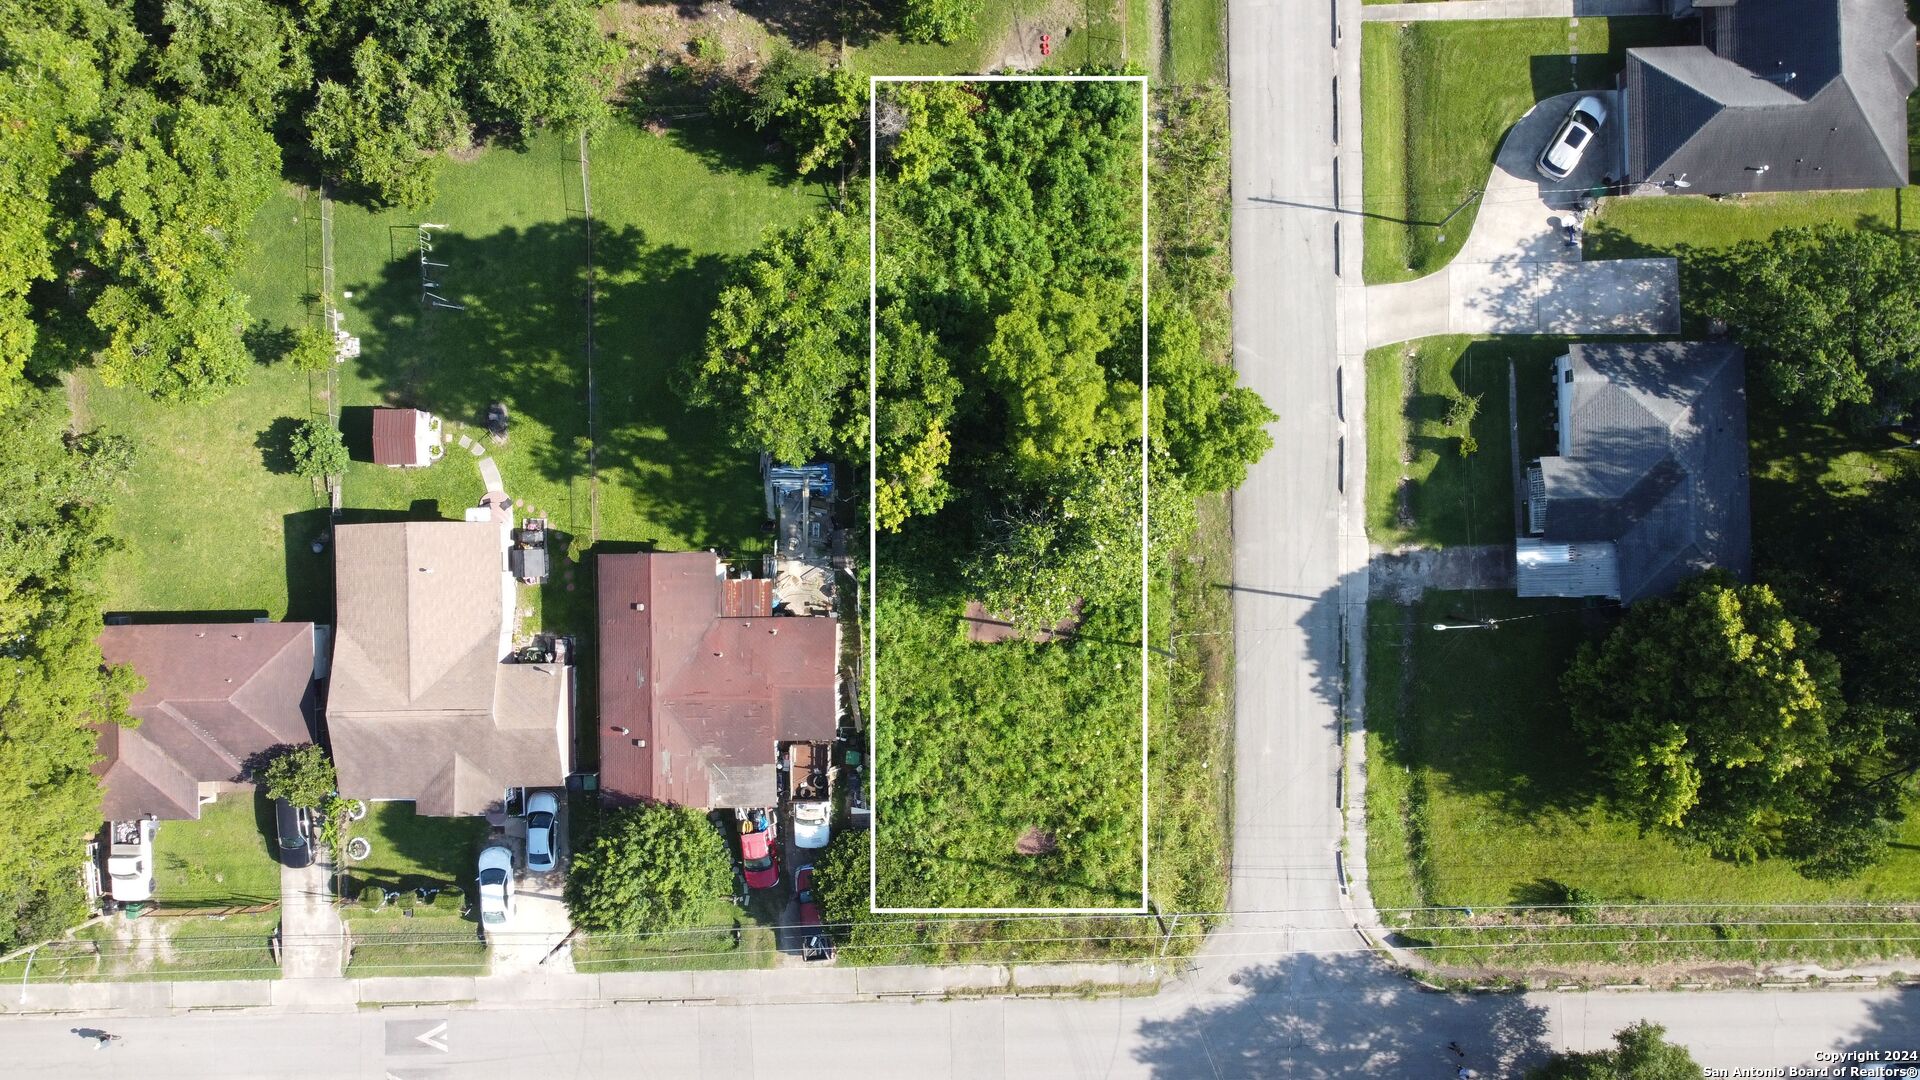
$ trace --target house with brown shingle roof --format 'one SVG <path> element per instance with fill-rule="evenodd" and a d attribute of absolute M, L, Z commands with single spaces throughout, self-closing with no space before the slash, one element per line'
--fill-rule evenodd
<path fill-rule="evenodd" d="M 315 639 L 312 622 L 111 625 L 103 628 L 97 640 L 106 663 L 130 665 L 147 683 L 130 700 L 128 710 L 140 723 L 130 729 L 107 723 L 95 727 L 100 758 L 93 768 L 103 787 L 103 816 L 110 821 L 150 816 L 169 820 L 198 819 L 202 802 L 213 801 L 222 785 L 246 781 L 249 760 L 276 746 L 313 742 Z"/>
<path fill-rule="evenodd" d="M 327 714 L 329 734 L 343 796 L 360 799 L 413 801 L 418 813 L 435 817 L 480 814 L 499 807 L 509 788 L 563 785 L 571 767 L 570 738 L 571 667 L 557 663 L 510 663 L 516 586 L 507 566 L 508 527 L 493 521 L 416 521 L 338 526 L 335 533 L 336 618 Z"/>
<path fill-rule="evenodd" d="M 725 565 L 711 552 L 600 555 L 597 559 L 599 640 L 600 786 L 605 801 L 617 805 L 649 799 L 702 808 L 767 806 L 776 802 L 778 746 L 787 742 L 832 742 L 838 729 L 838 623 L 832 616 L 774 616 L 771 581 L 727 577 Z"/>

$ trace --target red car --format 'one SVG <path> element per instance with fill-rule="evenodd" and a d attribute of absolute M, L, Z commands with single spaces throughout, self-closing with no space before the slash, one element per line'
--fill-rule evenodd
<path fill-rule="evenodd" d="M 810 865 L 801 867 L 796 873 L 795 882 L 798 907 L 797 914 L 801 956 L 808 962 L 832 959 L 833 945 L 822 924 L 822 915 L 813 891 L 813 869 Z"/>
<path fill-rule="evenodd" d="M 740 847 L 745 878 L 749 888 L 762 889 L 775 887 L 779 880 L 779 869 L 772 850 L 773 831 L 769 824 L 746 820 L 741 823 Z"/>

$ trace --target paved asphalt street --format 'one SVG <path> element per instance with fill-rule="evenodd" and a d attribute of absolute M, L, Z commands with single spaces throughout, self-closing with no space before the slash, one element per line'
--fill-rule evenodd
<path fill-rule="evenodd" d="M 1404 982 L 1346 979 L 1338 966 L 1296 958 L 1254 968 L 1241 995 L 1195 1001 L 1176 991 L 1153 999 L 1042 1000 L 733 1007 L 623 1007 L 558 1010 L 531 1005 L 506 1012 L 431 1009 L 272 1016 L 212 1014 L 99 1022 L 123 1040 L 101 1051 L 69 1030 L 88 1021 L 60 1017 L 9 1022 L 1 1030 L 0 1073 L 12 1078 L 122 1077 L 158 1080 L 341 1078 L 439 1080 L 485 1076 L 742 1080 L 826 1077 L 938 1080 L 1177 1078 L 1451 1077 L 1447 1041 L 1458 1040 L 1483 1077 L 1506 1076 L 1554 1046 L 1600 1044 L 1616 1028 L 1644 1016 L 1660 1018 L 1685 1036 L 1704 1065 L 1727 1068 L 1814 1062 L 1821 1051 L 1920 1050 L 1920 993 L 1554 994 L 1519 996 L 1457 996 L 1420 992 Z"/>

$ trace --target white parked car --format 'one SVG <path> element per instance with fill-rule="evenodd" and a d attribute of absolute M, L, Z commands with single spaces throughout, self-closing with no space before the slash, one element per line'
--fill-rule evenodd
<path fill-rule="evenodd" d="M 158 822 L 151 817 L 134 820 L 110 822 L 107 864 L 110 897 L 115 901 L 124 903 L 150 901 L 154 892 L 154 843 Z"/>
<path fill-rule="evenodd" d="M 529 872 L 546 873 L 555 869 L 558 803 L 555 795 L 545 792 L 533 794 L 528 801 L 527 814 L 526 864 Z"/>
<path fill-rule="evenodd" d="M 830 839 L 830 826 L 831 804 L 823 801 L 799 802 L 791 804 L 794 841 L 797 847 L 810 850 L 824 848 Z"/>
<path fill-rule="evenodd" d="M 1597 96 L 1585 96 L 1576 103 L 1542 151 L 1537 162 L 1538 172 L 1553 180 L 1563 180 L 1577 167 L 1587 149 L 1604 124 L 1607 114 L 1605 103 Z"/>
<path fill-rule="evenodd" d="M 514 901 L 513 859 L 510 848 L 495 844 L 483 850 L 479 856 L 477 881 L 478 885 L 480 915 L 483 926 L 499 926 L 507 922 L 513 913 Z"/>

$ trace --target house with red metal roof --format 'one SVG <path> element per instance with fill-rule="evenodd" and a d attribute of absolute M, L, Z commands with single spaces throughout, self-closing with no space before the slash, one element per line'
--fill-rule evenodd
<path fill-rule="evenodd" d="M 778 747 L 787 742 L 832 742 L 838 728 L 838 622 L 831 616 L 776 615 L 770 580 L 728 576 L 726 564 L 711 552 L 598 555 L 600 790 L 608 804 L 658 801 L 703 808 L 768 806 L 776 803 Z"/>

